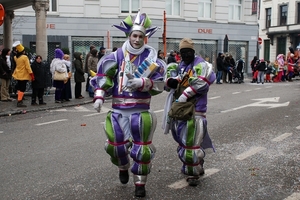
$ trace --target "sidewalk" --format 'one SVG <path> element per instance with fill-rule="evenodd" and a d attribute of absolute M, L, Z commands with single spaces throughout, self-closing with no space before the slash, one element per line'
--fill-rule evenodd
<path fill-rule="evenodd" d="M 55 103 L 54 96 L 55 87 L 54 89 L 53 86 L 50 90 L 50 94 L 46 95 L 44 95 L 44 101 L 48 104 L 44 105 L 40 105 L 32 106 L 31 103 L 31 92 L 25 93 L 25 96 L 24 96 L 26 100 L 23 101 L 24 103 L 27 107 L 22 108 L 18 108 L 17 105 L 16 95 L 11 97 L 15 99 L 14 101 L 10 102 L 1 102 L 0 100 L 0 117 L 7 116 L 9 116 L 19 114 L 24 114 L 28 112 L 34 112 L 47 110 L 60 108 L 64 107 L 68 107 L 80 105 L 88 104 L 93 102 L 93 98 L 88 96 L 90 95 L 85 90 L 85 83 L 86 82 L 82 83 L 82 95 L 85 97 L 82 99 L 75 99 L 74 90 L 74 84 L 75 83 L 71 84 L 72 94 L 72 99 L 68 102 L 59 103 Z"/>

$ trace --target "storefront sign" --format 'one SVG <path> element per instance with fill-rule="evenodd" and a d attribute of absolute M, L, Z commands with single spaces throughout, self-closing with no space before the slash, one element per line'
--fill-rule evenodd
<path fill-rule="evenodd" d="M 198 31 L 198 33 L 205 34 L 212 34 L 212 29 L 199 28 Z"/>
<path fill-rule="evenodd" d="M 257 14 L 258 4 L 257 0 L 252 0 L 252 15 Z"/>
<path fill-rule="evenodd" d="M 55 29 L 55 24 L 46 24 L 46 28 L 49 29 Z"/>

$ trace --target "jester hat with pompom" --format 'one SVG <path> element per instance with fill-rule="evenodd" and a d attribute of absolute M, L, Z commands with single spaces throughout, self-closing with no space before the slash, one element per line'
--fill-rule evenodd
<path fill-rule="evenodd" d="M 135 31 L 139 31 L 143 33 L 149 38 L 158 30 L 158 27 L 152 27 L 151 29 L 151 23 L 152 23 L 150 19 L 145 12 L 141 14 L 139 10 L 137 14 L 135 17 L 134 21 L 133 21 L 131 16 L 130 15 L 122 21 L 120 25 L 112 25 L 125 33 L 127 37 L 129 36 L 131 32 Z"/>

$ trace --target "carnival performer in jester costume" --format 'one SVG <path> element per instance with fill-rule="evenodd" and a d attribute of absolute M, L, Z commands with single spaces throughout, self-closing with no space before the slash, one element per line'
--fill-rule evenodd
<path fill-rule="evenodd" d="M 178 143 L 177 152 L 179 158 L 183 164 L 181 170 L 183 174 L 187 175 L 187 180 L 190 186 L 194 186 L 198 185 L 200 176 L 204 174 L 204 169 L 203 167 L 205 154 L 204 149 L 209 148 L 213 148 L 212 142 L 208 134 L 207 127 L 206 113 L 207 109 L 207 97 L 210 85 L 215 81 L 216 77 L 212 65 L 199 56 L 195 56 L 194 42 L 189 38 L 183 38 L 180 43 L 179 46 L 182 59 L 181 63 L 171 63 L 167 65 L 166 82 L 166 90 L 171 92 L 167 98 L 164 115 L 163 129 L 164 129 L 166 135 L 170 130 L 175 141 Z M 193 101 L 195 110 L 194 116 L 187 120 L 180 120 L 169 117 L 169 111 L 172 103 L 185 102 L 188 101 Z"/>
<path fill-rule="evenodd" d="M 152 141 L 153 135 L 156 128 L 157 119 L 154 113 L 149 110 L 150 106 L 151 96 L 163 92 L 165 83 L 164 80 L 166 66 L 162 60 L 158 59 L 156 50 L 152 47 L 144 44 L 145 37 L 149 37 L 159 28 L 155 27 L 151 27 L 151 21 L 146 14 L 138 12 L 134 20 L 129 16 L 118 25 L 113 25 L 124 32 L 128 38 L 121 48 L 114 52 L 103 57 L 98 63 L 96 76 L 91 79 L 90 83 L 94 90 L 94 107 L 99 113 L 107 95 L 112 95 L 112 110 L 108 112 L 105 122 L 104 130 L 107 136 L 107 140 L 105 144 L 105 150 L 110 155 L 112 163 L 118 167 L 119 171 L 119 179 L 122 184 L 126 184 L 129 180 L 129 175 L 128 171 L 130 167 L 133 174 L 133 179 L 135 186 L 135 197 L 144 197 L 146 194 L 145 185 L 147 180 L 147 176 L 150 172 L 151 168 L 151 161 L 154 157 L 156 151 Z M 133 160 L 131 166 L 129 155 Z"/>

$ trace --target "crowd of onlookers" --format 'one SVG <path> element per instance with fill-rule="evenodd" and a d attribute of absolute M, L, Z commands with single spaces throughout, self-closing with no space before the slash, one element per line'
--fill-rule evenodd
<path fill-rule="evenodd" d="M 47 67 L 41 56 L 37 55 L 30 61 L 21 43 L 17 41 L 14 44 L 12 50 L 5 48 L 0 51 L 0 68 L 1 90 L 1 102 L 9 102 L 15 100 L 10 97 L 12 81 L 18 81 L 15 85 L 17 92 L 18 107 L 26 107 L 23 103 L 25 89 L 27 81 L 31 81 L 32 92 L 31 101 L 31 105 L 45 105 L 43 98 L 45 92 L 44 89 L 50 85 L 44 84 L 46 80 L 50 79 L 51 85 L 55 87 L 55 103 L 60 103 L 72 100 L 72 92 L 70 80 L 72 75 L 72 67 L 75 71 L 74 76 L 75 86 L 74 90 L 76 99 L 85 98 L 81 94 L 82 86 L 82 82 L 86 82 L 85 90 L 89 92 L 89 96 L 93 97 L 93 91 L 89 84 L 91 73 L 96 73 L 98 61 L 106 54 L 106 47 L 101 47 L 98 52 L 95 46 L 91 45 L 90 49 L 83 62 L 83 55 L 76 51 L 73 56 L 74 60 L 70 62 L 70 56 L 66 54 L 60 49 L 55 49 L 55 57 Z M 250 63 L 252 71 L 252 83 L 278 82 L 293 81 L 294 76 L 299 75 L 298 63 L 299 57 L 298 52 L 290 48 L 287 56 L 279 53 L 274 62 L 266 61 L 255 56 Z M 229 83 L 243 83 L 244 79 L 244 72 L 245 62 L 241 59 L 235 61 L 233 57 L 230 53 L 224 53 L 220 52 L 216 60 L 216 84 Z M 165 59 L 163 51 L 158 50 L 157 57 L 163 60 L 167 63 L 180 63 L 181 59 L 180 52 L 171 50 Z M 56 80 L 52 80 L 55 70 L 66 74 L 66 79 L 62 81 Z M 88 74 L 87 80 L 83 77 L 85 73 Z M 50 78 L 46 73 L 51 73 Z M 116 51 L 116 47 L 111 51 Z"/>
<path fill-rule="evenodd" d="M 300 74 L 299 73 L 300 68 L 298 67 L 299 63 L 299 58 L 298 51 L 294 51 L 291 47 L 290 50 L 287 55 L 281 54 L 277 55 L 277 56 L 274 62 L 266 61 L 264 59 L 260 59 L 259 60 L 257 56 L 254 56 L 253 60 L 251 61 L 252 77 L 252 83 L 256 83 L 273 82 L 292 82 L 294 77 Z"/>
<path fill-rule="evenodd" d="M 54 103 L 61 103 L 72 100 L 72 94 L 71 83 L 72 71 L 74 71 L 74 77 L 75 87 L 74 89 L 75 99 L 80 99 L 84 98 L 82 94 L 82 82 L 86 82 L 86 91 L 90 92 L 90 96 L 93 97 L 93 92 L 89 86 L 89 79 L 92 72 L 96 72 L 98 62 L 106 52 L 106 48 L 100 46 L 99 53 L 95 46 L 91 46 L 89 52 L 86 56 L 84 62 L 82 53 L 78 52 L 74 52 L 73 57 L 73 61 L 70 61 L 70 55 L 63 52 L 62 49 L 55 49 L 55 56 L 50 62 L 44 61 L 41 55 L 35 55 L 32 59 L 27 53 L 23 45 L 18 41 L 13 44 L 13 49 L 5 48 L 0 51 L 0 68 L 1 90 L 0 97 L 2 102 L 9 102 L 17 100 L 17 107 L 26 107 L 23 101 L 24 99 L 24 92 L 28 90 L 28 85 L 30 85 L 32 91 L 31 98 L 31 106 L 42 105 L 47 105 L 44 100 L 45 90 L 48 87 L 55 87 L 55 92 Z M 65 74 L 64 80 L 56 80 L 56 73 Z M 17 96 L 16 100 L 10 96 L 15 92 Z M 87 80 L 85 80 L 85 73 L 89 74 Z M 115 51 L 116 47 L 112 50 Z"/>

